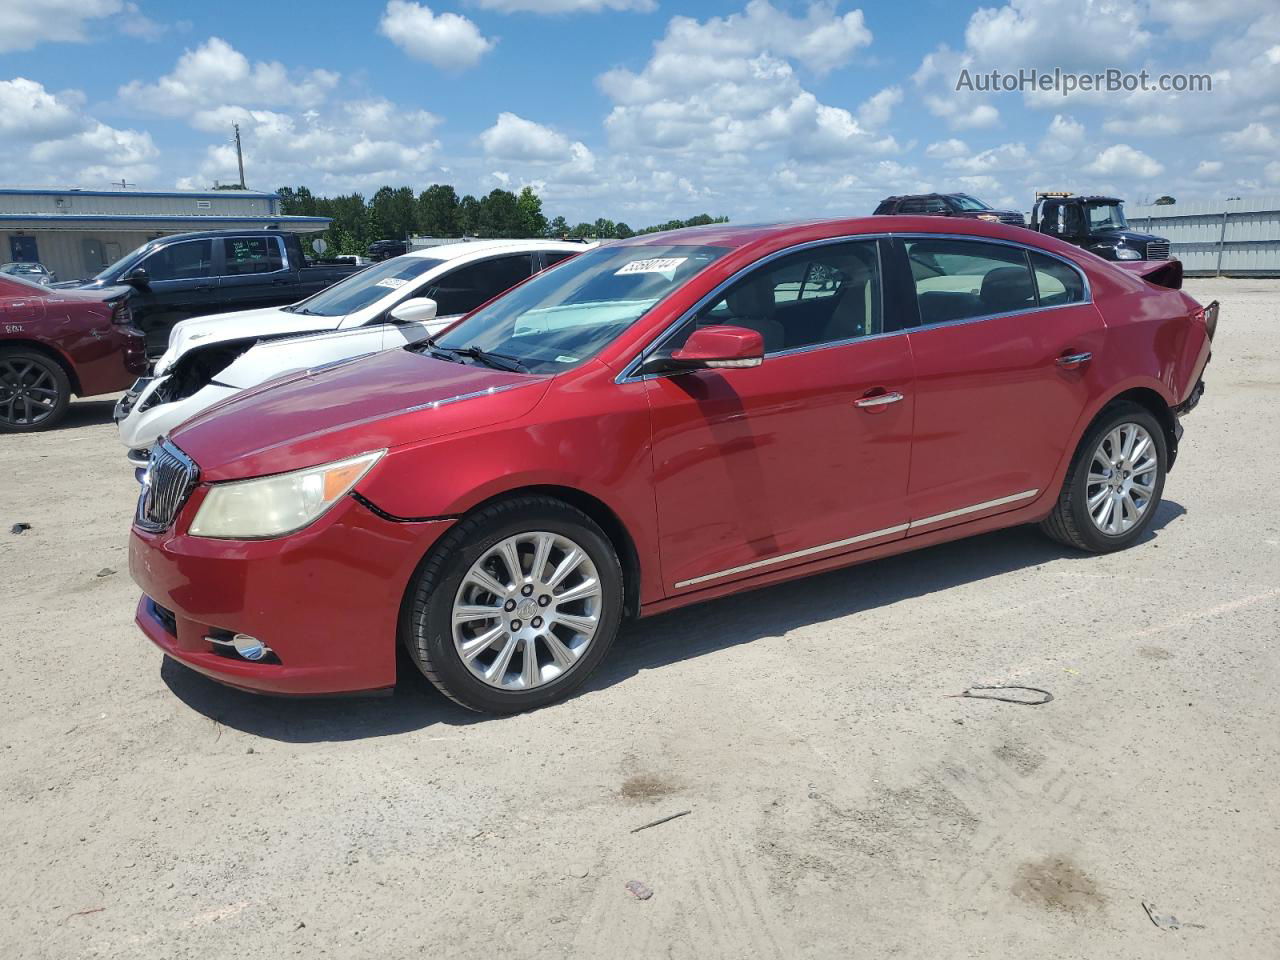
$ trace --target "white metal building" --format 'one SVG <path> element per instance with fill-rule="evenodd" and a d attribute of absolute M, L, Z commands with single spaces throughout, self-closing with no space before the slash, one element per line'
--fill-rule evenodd
<path fill-rule="evenodd" d="M 161 235 L 215 229 L 274 228 L 294 232 L 312 232 L 327 229 L 330 218 L 281 215 L 278 194 L 236 190 L 202 192 L 180 191 L 9 189 L 0 187 L 0 262 L 20 260 L 41 262 L 62 281 L 90 277 L 146 241 Z"/>

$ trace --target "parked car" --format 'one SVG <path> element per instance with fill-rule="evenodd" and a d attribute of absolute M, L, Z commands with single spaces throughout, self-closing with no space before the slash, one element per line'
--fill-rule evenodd
<path fill-rule="evenodd" d="M 462 315 L 546 267 L 582 252 L 581 245 L 539 240 L 498 240 L 445 245 L 383 261 L 291 306 L 222 314 L 181 321 L 172 331 L 168 348 L 147 377 L 140 378 L 117 404 L 114 414 L 121 438 L 135 467 L 145 466 L 149 445 L 192 415 L 243 390 L 290 371 L 309 368 L 418 341 L 448 326 Z"/>
<path fill-rule="evenodd" d="M 1102 196 L 1075 196 L 1068 192 L 1042 192 L 1037 194 L 1031 220 L 1031 229 L 1083 248 L 1111 261 L 1169 260 L 1171 247 L 1169 239 L 1132 230 L 1123 212 L 1123 201 L 1118 198 Z"/>
<path fill-rule="evenodd" d="M 967 194 L 928 194 L 893 196 L 883 199 L 874 211 L 875 215 L 921 215 L 953 217 L 1003 223 L 1016 226 L 1025 226 L 1025 218 L 1020 211 L 994 209 L 984 202 Z"/>
<path fill-rule="evenodd" d="M 296 234 L 271 230 L 240 231 L 224 230 L 162 236 L 137 248 L 89 280 L 58 284 L 66 289 L 109 290 L 123 286 L 131 288 L 130 301 L 136 324 L 146 333 L 152 355 L 163 352 L 171 328 L 182 319 L 229 311 L 290 304 L 321 290 L 359 270 L 354 266 L 308 266 Z"/>
<path fill-rule="evenodd" d="M 132 326 L 127 300 L 117 295 L 57 290 L 15 275 L 0 275 L 0 433 L 31 432 L 50 428 L 63 419 L 72 396 L 92 396 L 121 390 L 146 368 L 143 334 Z"/>
<path fill-rule="evenodd" d="M 12 261 L 0 265 L 0 275 L 12 275 L 42 285 L 49 285 L 56 281 L 56 275 L 42 264 L 37 262 L 23 261 Z"/>
<path fill-rule="evenodd" d="M 446 695 L 471 708 L 501 713 L 533 708 L 567 695 L 601 662 L 622 620 L 999 528 L 1038 521 L 1052 538 L 1097 553 L 1132 546 L 1150 530 L 1182 432 L 1179 419 L 1199 399 L 1217 314 L 1185 295 L 1025 229 L 969 220 L 868 218 L 775 226 L 714 226 L 640 236 L 592 249 L 496 299 L 434 339 L 267 384 L 194 417 L 154 448 L 131 534 L 130 570 L 143 591 L 136 622 L 168 656 L 241 689 L 301 694 L 380 689 L 396 682 L 396 642 Z"/>
<path fill-rule="evenodd" d="M 369 258 L 375 262 L 403 255 L 409 250 L 405 241 L 384 239 L 373 242 L 367 248 L 366 252 Z"/>

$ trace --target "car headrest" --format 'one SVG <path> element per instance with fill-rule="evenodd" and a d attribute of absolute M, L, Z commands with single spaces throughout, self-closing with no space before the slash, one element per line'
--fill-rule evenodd
<path fill-rule="evenodd" d="M 758 279 L 751 279 L 737 286 L 726 295 L 726 302 L 732 315 L 738 317 L 769 317 L 773 314 L 775 305 L 773 293 L 769 287 Z"/>
<path fill-rule="evenodd" d="M 1035 306 L 1035 295 L 1030 272 L 1026 267 L 1015 267 L 1011 266 L 994 269 L 985 275 L 981 287 L 980 298 L 985 308 L 993 312 L 1005 312 Z"/>

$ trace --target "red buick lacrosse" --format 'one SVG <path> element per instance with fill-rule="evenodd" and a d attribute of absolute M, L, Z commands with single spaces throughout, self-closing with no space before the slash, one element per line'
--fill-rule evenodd
<path fill-rule="evenodd" d="M 1016 524 L 1037 522 L 1049 536 L 1082 551 L 1107 552 L 1136 543 L 1152 521 L 1182 433 L 1180 418 L 1199 401 L 1218 312 L 1182 294 L 1178 261 L 1124 268 L 1041 234 L 983 221 L 881 217 L 763 226 L 716 226 L 649 235 L 590 249 L 490 302 L 430 341 L 280 378 L 196 416 L 153 447 L 132 530 L 130 570 L 143 591 L 136 622 L 167 655 L 228 685 L 292 695 L 374 690 L 395 684 L 398 643 L 439 690 L 465 706 L 498 714 L 530 709 L 566 696 L 603 660 L 623 620 Z"/>

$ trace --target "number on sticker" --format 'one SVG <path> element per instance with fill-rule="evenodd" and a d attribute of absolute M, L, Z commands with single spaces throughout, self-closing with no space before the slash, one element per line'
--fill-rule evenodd
<path fill-rule="evenodd" d="M 657 258 L 634 261 L 625 265 L 616 272 L 618 276 L 634 274 L 653 273 L 668 273 L 673 272 L 688 258 L 682 257 L 675 258 Z"/>

